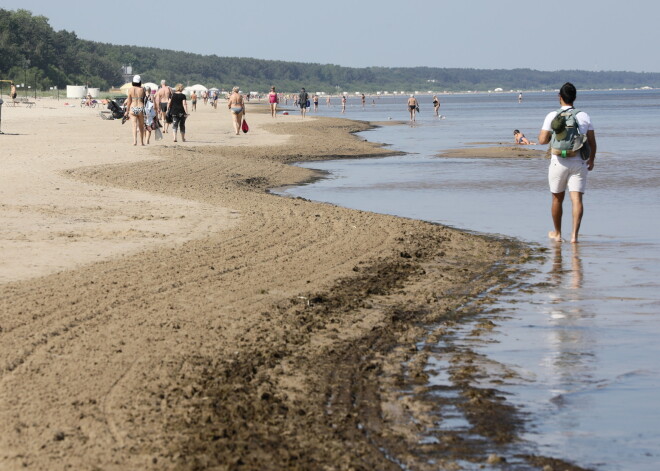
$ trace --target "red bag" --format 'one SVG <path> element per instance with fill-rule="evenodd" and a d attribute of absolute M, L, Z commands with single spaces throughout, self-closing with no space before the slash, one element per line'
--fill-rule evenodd
<path fill-rule="evenodd" d="M 246 133 L 249 131 L 249 127 L 245 119 L 244 119 L 242 123 L 242 130 L 245 134 Z"/>

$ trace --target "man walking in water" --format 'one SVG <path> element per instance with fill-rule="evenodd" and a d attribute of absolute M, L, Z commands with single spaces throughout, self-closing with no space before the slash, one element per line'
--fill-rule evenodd
<path fill-rule="evenodd" d="M 585 191 L 588 171 L 593 170 L 597 148 L 594 128 L 587 113 L 580 111 L 575 112 L 573 106 L 577 93 L 574 85 L 568 82 L 561 87 L 559 94 L 560 110 L 551 112 L 546 116 L 539 135 L 539 144 L 546 144 L 551 142 L 551 158 L 548 177 L 552 199 L 551 212 L 555 230 L 549 232 L 549 238 L 557 242 L 563 241 L 561 232 L 562 226 L 563 204 L 566 189 L 569 189 L 572 205 L 572 220 L 573 224 L 571 242 L 576 244 L 583 214 L 583 195 Z M 555 118 L 560 112 L 573 109 L 572 115 L 577 122 L 577 126 L 580 135 L 586 135 L 589 151 L 586 161 L 582 159 L 581 150 L 561 150 L 556 147 L 567 133 L 565 123 L 563 128 L 557 126 Z M 555 123 L 553 130 L 553 119 Z"/>
<path fill-rule="evenodd" d="M 161 80 L 161 85 L 157 92 L 155 96 L 155 101 L 156 107 L 160 114 L 159 118 L 161 123 L 164 123 L 165 127 L 163 132 L 167 133 L 169 126 L 166 119 L 166 115 L 168 104 L 172 95 L 172 91 L 167 85 L 165 80 Z"/>
<path fill-rule="evenodd" d="M 412 122 L 416 121 L 416 112 L 418 105 L 418 103 L 415 97 L 411 94 L 409 98 L 407 103 L 409 112 L 410 114 L 410 121 Z"/>
<path fill-rule="evenodd" d="M 307 109 L 308 93 L 306 92 L 304 87 L 303 87 L 298 97 L 298 100 L 301 111 L 302 118 L 304 118 L 306 114 Z"/>

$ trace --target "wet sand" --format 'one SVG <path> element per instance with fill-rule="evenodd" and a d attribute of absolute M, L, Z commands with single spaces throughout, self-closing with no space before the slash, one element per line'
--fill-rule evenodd
<path fill-rule="evenodd" d="M 427 223 L 275 196 L 267 190 L 319 177 L 315 172 L 286 164 L 298 161 L 389 155 L 382 146 L 360 140 L 350 133 L 368 129 L 369 124 L 333 119 L 301 119 L 294 115 L 273 120 L 249 107 L 250 134 L 232 137 L 230 117 L 221 105 L 217 111 L 202 107 L 189 121 L 188 144 L 159 143 L 148 148 L 132 147 L 127 125 L 100 120 L 94 112 L 43 102 L 37 109 L 3 113 L 3 131 L 17 135 L 2 136 L 0 312 L 0 469 L 400 469 L 402 462 L 415 469 L 458 468 L 457 461 L 498 462 L 491 451 L 514 440 L 521 421 L 494 390 L 474 386 L 474 358 L 457 352 L 465 367 L 455 371 L 461 395 L 456 405 L 468 411 L 480 440 L 467 444 L 449 430 L 441 433 L 421 454 L 413 449 L 432 424 L 434 406 L 420 396 L 402 400 L 399 391 L 424 378 L 424 353 L 415 346 L 430 325 L 456 324 L 489 301 L 478 295 L 510 285 L 517 266 L 531 256 L 529 248 L 515 242 L 481 237 Z M 474 310 L 459 309 L 469 303 Z"/>
<path fill-rule="evenodd" d="M 437 155 L 438 157 L 453 158 L 486 158 L 490 159 L 497 158 L 538 158 L 543 157 L 550 158 L 548 150 L 540 150 L 530 146 L 515 145 L 500 143 L 497 145 L 488 145 L 477 147 L 467 147 L 447 150 Z M 474 143 L 474 145 L 481 144 L 491 144 L 489 143 Z"/>

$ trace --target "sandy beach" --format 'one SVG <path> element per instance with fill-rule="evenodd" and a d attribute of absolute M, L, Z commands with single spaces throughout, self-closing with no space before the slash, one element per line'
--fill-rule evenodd
<path fill-rule="evenodd" d="M 433 408 L 421 390 L 417 400 L 402 400 L 401 389 L 421 387 L 425 354 L 414 346 L 428 325 L 450 325 L 471 314 L 461 308 L 489 289 L 491 295 L 509 285 L 519 263 L 533 255 L 520 243 L 477 236 L 419 221 L 374 214 L 270 194 L 267 190 L 319 178 L 316 172 L 288 165 L 297 161 L 389 155 L 388 148 L 356 138 L 352 133 L 370 128 L 370 124 L 327 118 L 302 120 L 297 113 L 272 119 L 257 105 L 248 105 L 249 134 L 234 137 L 229 114 L 222 102 L 216 111 L 201 104 L 188 120 L 187 143 L 172 143 L 170 134 L 146 147 L 133 147 L 128 124 L 100 119 L 97 111 L 43 99 L 34 109 L 3 108 L 0 169 L 0 468 L 61 470 L 192 469 L 402 469 L 460 469 L 459 462 L 494 463 L 493 447 L 515 441 L 520 420 L 495 390 L 476 386 L 472 380 L 483 372 L 468 351 L 457 355 L 452 373 L 460 390 L 457 406 L 466 410 L 480 439 L 467 443 L 447 429 L 419 452 L 418 439 L 432 429 Z M 529 464 L 548 465 L 541 457 L 529 457 Z"/>

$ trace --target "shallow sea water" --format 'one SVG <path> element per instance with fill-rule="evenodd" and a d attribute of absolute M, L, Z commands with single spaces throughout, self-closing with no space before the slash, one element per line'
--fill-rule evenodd
<path fill-rule="evenodd" d="M 443 120 L 432 116 L 431 96 L 419 96 L 422 111 L 415 125 L 387 126 L 361 134 L 367 140 L 386 143 L 408 154 L 391 158 L 307 163 L 302 166 L 329 171 L 328 178 L 303 186 L 281 190 L 282 194 L 328 202 L 347 207 L 426 220 L 476 232 L 507 235 L 548 249 L 546 261 L 529 265 L 532 274 L 522 288 L 501 296 L 495 306 L 505 318 L 489 340 L 470 346 L 515 370 L 522 380 L 498 387 L 509 394 L 509 400 L 530 414 L 525 441 L 536 453 L 563 458 L 585 467 L 607 470 L 660 470 L 660 166 L 656 157 L 660 122 L 660 91 L 631 91 L 578 91 L 577 108 L 587 110 L 594 122 L 599 149 L 595 170 L 589 174 L 580 244 L 552 244 L 546 236 L 551 227 L 546 159 L 450 159 L 434 157 L 443 150 L 468 146 L 480 147 L 483 142 L 511 142 L 514 127 L 521 130 L 534 141 L 546 113 L 558 107 L 556 92 L 525 93 L 523 104 L 517 103 L 517 93 L 441 95 Z M 319 106 L 321 115 L 373 121 L 406 120 L 405 97 L 370 97 L 364 111 L 355 97 L 350 99 L 346 114 L 340 115 L 337 98 L 334 107 Z M 570 234 L 570 201 L 565 202 L 564 235 Z"/>

